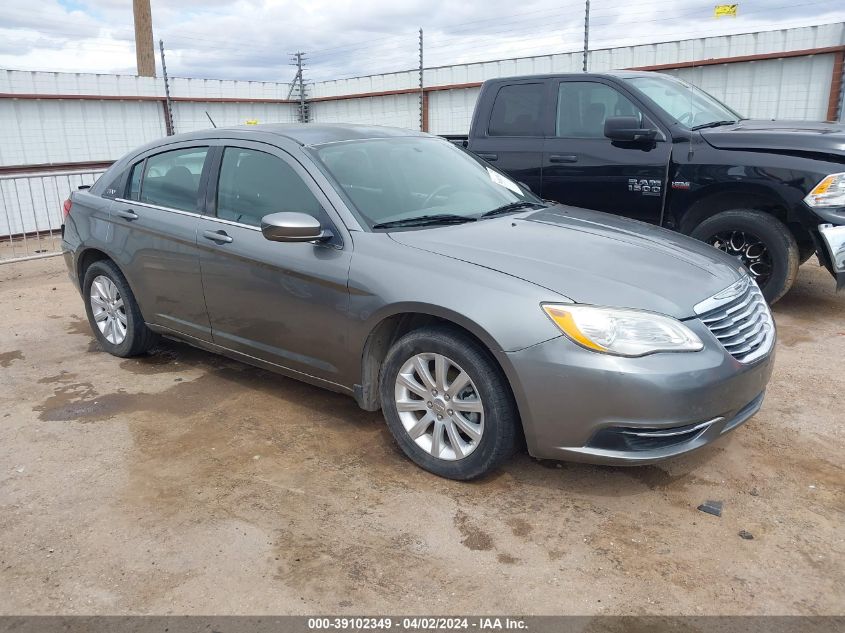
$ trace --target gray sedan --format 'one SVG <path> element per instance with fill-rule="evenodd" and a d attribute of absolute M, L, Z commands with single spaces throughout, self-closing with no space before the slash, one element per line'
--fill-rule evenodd
<path fill-rule="evenodd" d="M 759 409 L 772 368 L 775 328 L 766 302 L 739 262 L 698 241 L 635 221 L 543 201 L 518 182 L 450 143 L 426 134 L 382 127 L 310 124 L 218 129 L 169 137 L 134 150 L 114 164 L 90 189 L 75 191 L 64 206 L 63 249 L 70 276 L 81 291 L 92 329 L 102 347 L 120 358 L 143 353 L 162 335 L 355 397 L 364 410 L 381 410 L 397 443 L 412 461 L 438 475 L 458 479 L 475 478 L 498 466 L 524 442 L 535 457 L 623 464 L 649 463 L 697 449 L 742 424 Z"/>

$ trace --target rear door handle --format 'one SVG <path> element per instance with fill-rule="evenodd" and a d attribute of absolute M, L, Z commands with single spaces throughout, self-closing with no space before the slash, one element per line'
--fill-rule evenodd
<path fill-rule="evenodd" d="M 478 157 L 484 160 L 490 161 L 494 161 L 498 159 L 498 154 L 494 153 L 485 153 L 481 152 L 483 153 L 477 153 Z"/>
<path fill-rule="evenodd" d="M 577 155 L 571 154 L 553 154 L 549 156 L 550 163 L 575 163 L 578 159 Z"/>
<path fill-rule="evenodd" d="M 212 241 L 220 243 L 229 243 L 233 242 L 233 238 L 229 236 L 223 230 L 215 231 L 207 230 L 203 232 L 203 237 Z"/>
<path fill-rule="evenodd" d="M 123 218 L 130 221 L 136 220 L 140 217 L 133 210 L 129 209 L 115 209 L 114 212 L 116 216 Z"/>

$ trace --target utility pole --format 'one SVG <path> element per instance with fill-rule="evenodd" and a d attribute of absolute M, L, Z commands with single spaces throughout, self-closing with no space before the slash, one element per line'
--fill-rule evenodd
<path fill-rule="evenodd" d="M 427 102 L 424 90 L 423 81 L 424 68 L 423 45 L 423 30 L 421 27 L 419 30 L 419 92 L 420 120 L 420 131 L 427 131 Z"/>
<path fill-rule="evenodd" d="M 166 131 L 168 136 L 175 134 L 173 119 L 172 108 L 172 104 L 169 87 L 169 80 L 166 68 L 163 40 L 160 40 L 160 52 L 166 98 L 165 105 L 165 115 Z"/>
<path fill-rule="evenodd" d="M 138 76 L 155 77 L 155 69 L 154 46 L 150 0 L 133 0 L 133 8 L 137 71 Z"/>
<path fill-rule="evenodd" d="M 299 102 L 298 109 L 298 121 L 302 123 L 308 123 L 309 117 L 303 64 L 306 57 L 305 53 L 301 52 L 295 52 L 292 57 L 292 65 L 297 68 L 297 72 L 291 84 L 287 99 L 290 99 L 295 90 L 297 93 L 296 97 Z"/>
<path fill-rule="evenodd" d="M 588 67 L 588 59 L 589 37 L 589 27 L 590 5 L 590 0 L 585 0 L 585 8 L 584 31 L 583 67 L 583 72 L 587 73 Z"/>

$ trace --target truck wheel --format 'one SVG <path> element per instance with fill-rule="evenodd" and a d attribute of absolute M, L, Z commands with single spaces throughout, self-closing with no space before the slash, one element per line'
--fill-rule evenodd
<path fill-rule="evenodd" d="M 419 466 L 441 477 L 459 480 L 469 480 L 486 474 L 512 455 L 517 447 L 519 418 L 513 397 L 505 376 L 486 350 L 464 334 L 452 328 L 423 328 L 410 332 L 397 341 L 388 353 L 380 374 L 380 396 L 382 408 L 389 430 L 404 453 Z"/>
<path fill-rule="evenodd" d="M 791 287 L 796 277 L 800 261 L 799 247 L 793 235 L 783 223 L 768 213 L 751 209 L 736 209 L 719 213 L 699 224 L 691 233 L 692 237 L 706 242 L 727 253 L 738 257 L 761 288 L 764 296 L 769 303 L 773 304 L 786 294 Z"/>

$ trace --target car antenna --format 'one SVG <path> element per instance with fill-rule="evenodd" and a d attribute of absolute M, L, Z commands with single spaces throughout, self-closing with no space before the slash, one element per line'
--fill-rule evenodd
<path fill-rule="evenodd" d="M 692 52 L 692 63 L 690 99 L 690 125 L 691 129 L 695 125 L 693 112 L 694 108 L 694 102 L 696 86 L 695 63 L 695 56 L 694 45 L 693 43 Z M 691 162 L 693 155 L 693 136 L 691 132 L 688 137 L 688 156 L 687 160 Z M 702 58 L 704 53 L 705 44 L 702 37 Z"/>
<path fill-rule="evenodd" d="M 207 117 L 211 123 L 214 128 L 216 128 L 217 127 L 215 123 L 210 115 L 206 109 L 205 113 Z"/>

